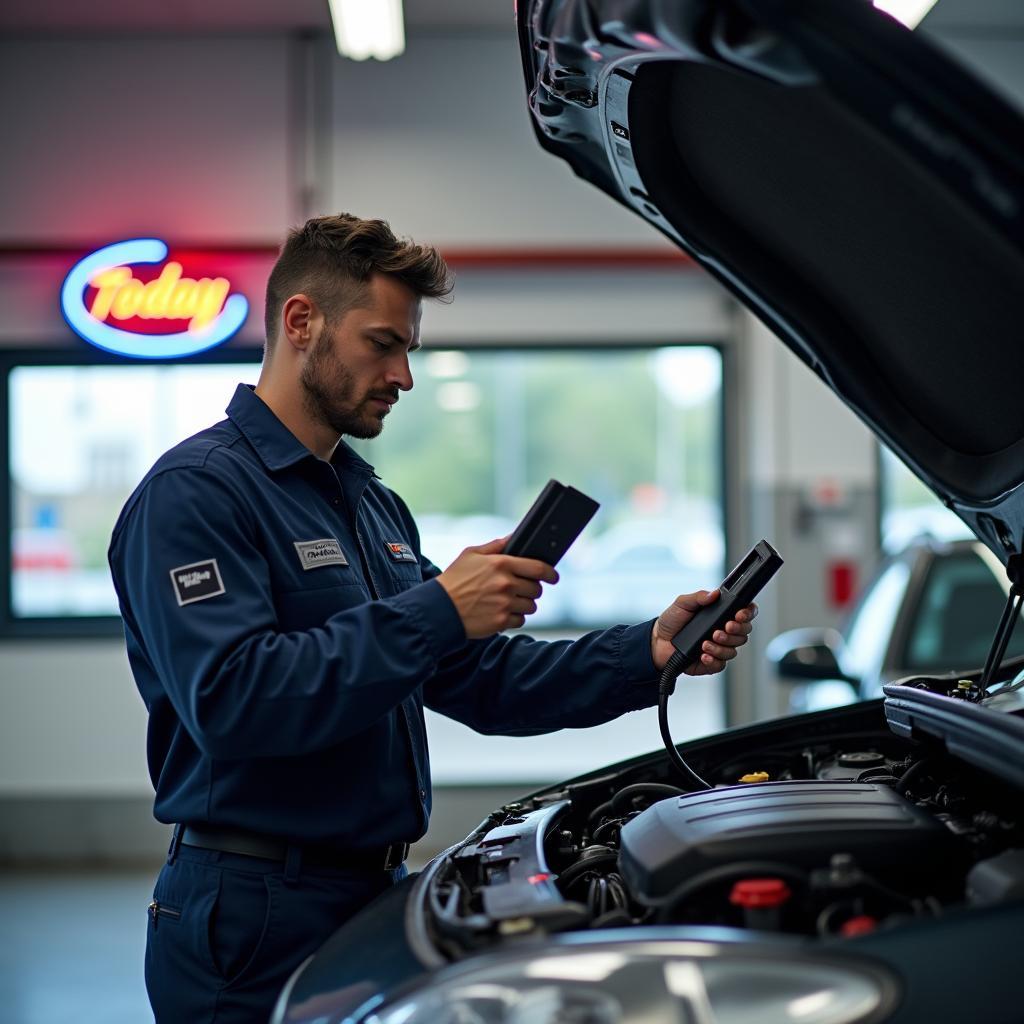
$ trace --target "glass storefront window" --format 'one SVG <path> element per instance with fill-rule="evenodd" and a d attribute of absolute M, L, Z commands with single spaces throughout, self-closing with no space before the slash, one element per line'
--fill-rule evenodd
<path fill-rule="evenodd" d="M 355 444 L 388 484 L 404 497 L 418 519 L 424 553 L 443 569 L 464 547 L 507 534 L 551 476 L 577 487 L 601 502 L 601 510 L 561 564 L 562 582 L 546 592 L 530 628 L 581 629 L 652 617 L 677 593 L 714 585 L 723 570 L 720 352 L 710 346 L 608 350 L 424 351 L 412 356 L 416 387 L 395 407 L 380 438 Z M 9 460 L 11 479 L 11 617 L 55 619 L 118 614 L 105 558 L 110 532 L 126 497 L 162 451 L 220 418 L 238 380 L 254 381 L 259 369 L 251 363 L 167 365 L 16 366 L 9 374 Z"/>
<path fill-rule="evenodd" d="M 11 613 L 13 620 L 28 618 L 58 619 L 118 615 L 118 607 L 105 558 L 111 531 L 125 500 L 158 456 L 176 443 L 220 419 L 238 379 L 255 380 L 256 370 L 252 363 L 235 364 L 16 366 L 8 376 L 9 418 Z"/>
<path fill-rule="evenodd" d="M 654 617 L 676 594 L 716 585 L 724 569 L 724 539 L 722 523 L 721 355 L 707 345 L 651 349 L 606 350 L 430 351 L 412 359 L 417 386 L 400 400 L 379 438 L 355 444 L 389 486 L 401 494 L 417 517 L 424 554 L 444 569 L 464 547 L 508 534 L 550 477 L 576 487 L 601 502 L 600 510 L 560 564 L 561 582 L 545 593 L 528 628 L 587 628 Z"/>

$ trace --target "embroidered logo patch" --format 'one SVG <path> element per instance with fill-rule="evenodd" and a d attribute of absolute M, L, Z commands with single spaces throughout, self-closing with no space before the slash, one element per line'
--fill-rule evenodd
<path fill-rule="evenodd" d="M 215 558 L 186 565 L 170 570 L 170 575 L 179 606 L 219 595 L 226 592 Z"/>
<path fill-rule="evenodd" d="M 404 543 L 394 542 L 385 542 L 385 547 L 392 560 L 398 562 L 417 562 L 416 556 L 410 546 Z"/>
<path fill-rule="evenodd" d="M 294 545 L 303 569 L 308 570 L 330 565 L 347 566 L 349 563 L 341 548 L 337 539 L 333 538 L 300 542 L 296 541 Z"/>

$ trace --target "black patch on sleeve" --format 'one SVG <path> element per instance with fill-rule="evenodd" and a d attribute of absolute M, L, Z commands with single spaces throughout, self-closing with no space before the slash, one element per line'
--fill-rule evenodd
<path fill-rule="evenodd" d="M 171 570 L 170 574 L 177 602 L 181 606 L 225 593 L 225 589 L 219 570 L 216 559 L 211 559 L 185 565 Z"/>

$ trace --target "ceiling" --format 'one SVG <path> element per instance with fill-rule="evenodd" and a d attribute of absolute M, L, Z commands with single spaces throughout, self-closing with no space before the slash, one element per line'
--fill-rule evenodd
<path fill-rule="evenodd" d="M 234 33 L 316 29 L 331 31 L 327 0 L 133 0 L 24 0 L 2 0 L 0 7 L 0 30 L 61 34 L 69 31 L 122 32 Z M 509 31 L 514 23 L 514 0 L 403 0 L 407 31 Z"/>
<path fill-rule="evenodd" d="M 330 31 L 327 0 L 132 0 L 4 0 L 0 5 L 0 30 L 55 34 L 90 31 L 106 34 L 114 32 L 239 33 L 314 30 Z M 411 34 L 432 31 L 456 32 L 509 31 L 514 21 L 514 0 L 404 0 L 407 31 Z M 1019 0 L 940 0 L 925 22 L 929 29 L 948 32 L 1024 34 L 1024 4 Z"/>

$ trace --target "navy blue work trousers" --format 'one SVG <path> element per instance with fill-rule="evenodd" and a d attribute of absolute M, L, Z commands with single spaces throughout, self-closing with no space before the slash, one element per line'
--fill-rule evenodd
<path fill-rule="evenodd" d="M 160 871 L 149 910 L 145 968 L 147 989 L 157 1024 L 264 1024 L 269 1018 L 281 989 L 297 966 L 318 949 L 335 930 L 369 902 L 408 874 L 404 866 L 392 872 L 293 867 L 286 879 L 283 863 L 181 845 Z"/>

